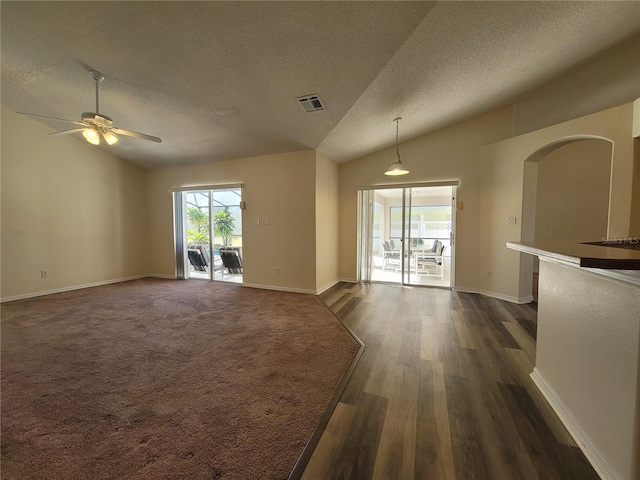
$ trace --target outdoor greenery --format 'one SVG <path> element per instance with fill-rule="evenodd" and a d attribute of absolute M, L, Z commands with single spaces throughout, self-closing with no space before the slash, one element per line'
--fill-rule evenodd
<path fill-rule="evenodd" d="M 187 229 L 187 240 L 190 245 L 207 245 L 209 242 L 209 217 L 208 212 L 199 209 L 195 207 L 188 207 L 187 214 L 188 224 L 192 227 Z M 215 211 L 213 219 L 214 237 L 221 237 L 225 246 L 230 246 L 235 229 L 235 219 L 227 209 Z"/>
<path fill-rule="evenodd" d="M 226 209 L 222 210 L 219 210 L 214 213 L 213 223 L 215 236 L 221 236 L 223 240 L 224 245 L 227 246 L 231 245 L 232 236 L 235 229 L 235 220 L 231 213 Z"/>
<path fill-rule="evenodd" d="M 187 215 L 188 223 L 193 227 L 187 229 L 187 240 L 189 245 L 205 245 L 209 243 L 209 214 L 195 207 L 189 207 L 187 211 Z"/>

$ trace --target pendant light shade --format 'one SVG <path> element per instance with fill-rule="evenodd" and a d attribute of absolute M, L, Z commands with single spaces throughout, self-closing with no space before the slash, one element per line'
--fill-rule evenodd
<path fill-rule="evenodd" d="M 98 132 L 97 130 L 93 128 L 88 128 L 90 129 L 85 129 L 82 133 L 86 140 L 90 143 L 94 145 L 99 145 L 100 141 L 100 137 Z"/>
<path fill-rule="evenodd" d="M 102 135 L 104 139 L 107 143 L 108 145 L 112 145 L 116 143 L 119 139 L 117 135 L 110 131 L 106 131 L 102 133 Z"/>
<path fill-rule="evenodd" d="M 409 170 L 404 167 L 400 159 L 398 142 L 399 124 L 401 117 L 396 118 L 392 121 L 396 122 L 396 159 L 385 172 L 385 175 L 392 176 L 397 176 L 409 174 Z"/>

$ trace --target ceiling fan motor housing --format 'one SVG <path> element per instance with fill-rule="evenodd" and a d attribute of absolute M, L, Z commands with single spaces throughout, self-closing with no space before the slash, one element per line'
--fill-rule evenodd
<path fill-rule="evenodd" d="M 111 128 L 113 124 L 112 119 L 107 116 L 93 112 L 84 112 L 82 115 L 82 120 L 87 123 L 101 127 L 106 128 Z"/>

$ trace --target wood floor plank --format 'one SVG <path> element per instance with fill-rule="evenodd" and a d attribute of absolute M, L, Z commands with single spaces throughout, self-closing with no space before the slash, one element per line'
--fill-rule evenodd
<path fill-rule="evenodd" d="M 524 386 L 553 433 L 556 440 L 559 444 L 575 447 L 577 446 L 574 439 L 559 419 L 546 399 L 539 390 L 529 375 L 533 370 L 534 364 L 532 360 L 523 350 L 515 349 L 506 349 L 506 353 L 511 357 L 512 361 L 511 363 L 520 374 L 520 384 Z"/>
<path fill-rule="evenodd" d="M 484 351 L 472 350 L 467 350 L 463 352 L 467 360 L 468 384 L 470 395 L 469 403 L 480 441 L 479 444 L 491 478 L 537 478 L 536 472 L 524 446 L 519 436 L 519 432 L 509 416 L 504 414 L 506 408 L 503 398 L 497 388 L 496 376 L 492 369 L 491 355 Z"/>
<path fill-rule="evenodd" d="M 420 359 L 437 362 L 441 361 L 441 356 L 439 346 L 437 331 L 437 326 L 434 317 L 423 317 L 421 332 Z"/>
<path fill-rule="evenodd" d="M 357 408 L 339 401 L 325 429 L 300 480 L 323 480 L 329 478 L 333 458 L 339 455 L 354 417 Z"/>
<path fill-rule="evenodd" d="M 504 327 L 508 330 L 511 335 L 516 341 L 520 349 L 522 349 L 531 359 L 533 363 L 535 363 L 536 353 L 536 347 L 535 340 L 531 338 L 518 322 L 503 322 Z"/>
<path fill-rule="evenodd" d="M 464 317 L 465 317 L 469 324 L 479 326 L 486 326 L 487 324 L 482 313 L 479 308 L 477 303 L 475 299 L 476 295 L 472 294 L 462 293 L 458 293 L 461 305 L 460 311 Z"/>
<path fill-rule="evenodd" d="M 335 285 L 322 293 L 318 297 L 326 304 L 330 307 L 336 300 L 336 299 L 345 294 L 344 293 L 346 285 L 340 282 Z"/>
<path fill-rule="evenodd" d="M 444 370 L 442 364 L 438 362 L 421 361 L 418 394 L 416 436 L 415 445 L 415 465 L 413 478 L 409 476 L 404 478 L 453 480 L 456 478 L 450 429 L 445 384 Z"/>
<path fill-rule="evenodd" d="M 456 333 L 459 345 L 461 348 L 472 349 L 478 349 L 478 347 L 475 343 L 474 339 L 470 331 L 469 327 L 470 327 L 461 311 L 455 310 L 451 311 L 451 315 L 453 323 Z"/>
<path fill-rule="evenodd" d="M 451 311 L 452 309 L 450 303 L 451 297 L 449 291 L 443 291 L 435 290 L 435 309 L 436 315 L 438 322 L 451 325 L 453 323 L 451 315 Z"/>
<path fill-rule="evenodd" d="M 502 300 L 498 300 L 501 306 L 506 310 L 517 320 L 526 320 L 535 324 L 537 324 L 537 314 L 536 310 L 532 306 L 536 304 L 525 304 L 527 305 L 516 304 Z"/>
<path fill-rule="evenodd" d="M 518 305 L 477 295 L 435 289 L 374 284 L 360 285 L 345 283 L 321 296 L 365 344 L 366 348 L 340 400 L 339 406 L 304 472 L 303 479 L 418 479 L 437 480 L 486 478 L 502 480 L 568 479 L 591 480 L 595 473 L 567 431 L 530 378 L 534 363 L 536 324 L 536 310 L 529 305 Z"/>
<path fill-rule="evenodd" d="M 531 339 L 535 342 L 537 335 L 537 324 L 529 320 L 521 318 L 514 318 L 518 323 L 527 333 Z"/>
<path fill-rule="evenodd" d="M 482 454 L 479 442 L 480 436 L 473 418 L 469 385 L 467 379 L 445 374 L 445 386 L 447 393 L 447 405 L 455 470 L 457 479 L 489 479 L 490 477 L 486 462 L 487 460 Z"/>
<path fill-rule="evenodd" d="M 495 330 L 490 327 L 472 327 L 480 349 L 485 355 L 485 361 L 484 365 L 488 373 L 498 382 L 513 384 L 520 384 L 519 379 L 512 366 L 509 362 L 510 358 L 506 355 L 505 350 L 499 343 L 494 334 Z"/>
<path fill-rule="evenodd" d="M 348 316 L 357 306 L 362 300 L 362 297 L 352 297 L 343 305 L 335 313 L 341 318 L 346 319 Z"/>
<path fill-rule="evenodd" d="M 479 306 L 479 310 L 486 322 L 491 328 L 491 332 L 501 347 L 512 348 L 520 348 L 517 342 L 511 335 L 502 322 L 505 320 L 504 313 L 500 309 L 492 308 L 487 302 L 486 297 L 479 297 L 476 301 Z"/>
<path fill-rule="evenodd" d="M 421 349 L 422 319 L 421 317 L 414 315 L 410 315 L 406 320 L 403 325 L 401 341 L 397 348 L 399 349 L 397 363 L 401 365 L 412 367 L 416 367 L 419 365 Z"/>
<path fill-rule="evenodd" d="M 393 391 L 388 405 L 372 478 L 384 480 L 392 478 L 412 478 L 415 463 L 416 423 L 418 399 L 418 369 L 414 367 L 406 367 L 396 364 L 393 369 L 394 385 Z"/>
<path fill-rule="evenodd" d="M 344 391 L 340 400 L 345 403 L 353 405 L 358 405 L 361 397 L 364 393 L 376 360 L 379 358 L 382 344 L 384 339 L 380 336 L 374 337 L 370 336 L 364 350 L 357 367 L 354 371 Z"/>
<path fill-rule="evenodd" d="M 579 478 L 583 480 L 600 479 L 593 469 L 584 465 L 579 477 L 575 477 L 576 473 L 574 464 L 573 450 L 556 442 L 552 432 L 527 392 L 525 388 L 519 386 L 500 384 L 499 389 L 505 400 L 509 414 L 519 430 L 521 438 L 540 477 L 554 479 Z"/>
<path fill-rule="evenodd" d="M 344 440 L 343 446 L 332 461 L 327 478 L 354 479 L 368 479 L 372 477 L 388 403 L 388 399 L 369 394 L 363 393 L 349 430 Z"/>

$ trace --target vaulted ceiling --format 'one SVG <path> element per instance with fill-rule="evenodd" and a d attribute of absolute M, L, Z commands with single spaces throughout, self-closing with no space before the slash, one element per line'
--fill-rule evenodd
<path fill-rule="evenodd" d="M 147 169 L 315 148 L 337 162 L 344 162 L 392 145 L 395 139 L 394 117 L 403 116 L 400 127 L 403 140 L 503 105 L 640 31 L 640 2 L 453 2 L 352 2 L 199 2 L 60 2 L 1 2 L 2 103 L 15 110 L 80 121 L 80 113 L 95 110 L 94 80 L 88 72 L 97 69 L 106 77 L 100 85 L 100 112 L 112 117 L 116 126 L 161 137 L 161 144 L 126 137 L 116 146 L 100 146 Z M 295 98 L 318 93 L 327 109 L 307 114 Z M 62 122 L 44 121 L 56 130 L 70 128 Z"/>

